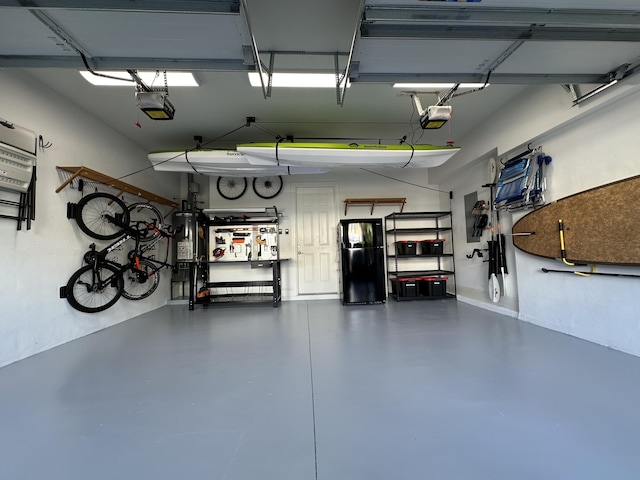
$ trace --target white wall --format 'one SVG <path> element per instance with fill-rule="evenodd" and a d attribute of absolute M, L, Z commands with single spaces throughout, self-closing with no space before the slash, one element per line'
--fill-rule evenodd
<path fill-rule="evenodd" d="M 570 97 L 559 85 L 532 88 L 510 105 L 487 120 L 483 126 L 461 141 L 463 151 L 431 175 L 444 188 L 454 190 L 454 215 L 459 219 L 464 218 L 463 196 L 477 190 L 480 198 L 488 197 L 488 190 L 480 187 L 486 183 L 486 155 L 496 148 L 502 159 L 524 150 L 530 141 L 533 147 L 541 146 L 554 159 L 547 171 L 548 190 L 545 198 L 550 201 L 603 184 L 640 174 L 640 164 L 637 154 L 640 148 L 639 123 L 637 113 L 640 106 L 640 90 L 635 80 L 630 79 L 597 98 L 580 106 L 572 106 Z M 508 242 L 508 264 L 510 274 L 507 281 L 508 297 L 496 305 L 519 319 L 640 356 L 640 299 L 637 295 L 639 280 L 619 277 L 584 277 L 541 273 L 541 267 L 563 269 L 559 263 L 519 252 Z M 463 257 L 479 244 L 467 244 L 463 225 L 457 225 L 455 246 L 459 299 L 491 309 L 496 309 L 489 299 L 487 288 L 487 266 L 477 259 L 469 260 Z M 640 274 L 640 269 L 631 267 L 598 267 L 598 271 Z M 509 231 L 513 223 L 525 213 L 502 214 L 503 229 Z"/>
<path fill-rule="evenodd" d="M 223 199 L 217 192 L 216 185 L 217 178 L 212 177 L 209 190 L 211 208 L 234 208 L 264 206 L 276 206 L 283 216 L 279 225 L 284 231 L 288 229 L 290 234 L 283 234 L 279 240 L 281 257 L 291 259 L 283 263 L 282 272 L 283 299 L 288 300 L 297 298 L 297 271 L 295 247 L 296 243 L 295 235 L 296 229 L 295 195 L 297 187 L 334 186 L 336 201 L 336 226 L 341 218 L 383 218 L 391 213 L 399 211 L 400 205 L 377 205 L 371 215 L 370 206 L 349 206 L 346 216 L 344 210 L 344 198 L 403 197 L 408 199 L 403 211 L 415 212 L 441 210 L 444 198 L 448 202 L 448 193 L 437 192 L 437 186 L 429 185 L 428 169 L 361 169 L 341 168 L 325 174 L 311 175 L 293 175 L 284 177 L 283 191 L 273 199 L 265 200 L 257 197 L 250 187 L 241 198 L 231 201 Z M 246 270 L 246 274 L 255 279 L 266 273 Z M 335 268 L 339 271 L 337 241 Z M 445 208 L 449 210 L 448 203 Z"/>
<path fill-rule="evenodd" d="M 0 69 L 0 117 L 32 130 L 52 144 L 51 148 L 38 151 L 36 219 L 30 230 L 16 231 L 16 221 L 0 218 L 0 305 L 1 366 L 112 325 L 158 307 L 167 301 L 169 289 L 169 277 L 164 274 L 158 291 L 147 299 L 135 302 L 122 299 L 111 309 L 97 314 L 85 314 L 72 309 L 65 300 L 59 298 L 59 287 L 65 285 L 71 274 L 81 266 L 82 255 L 93 240 L 78 230 L 75 221 L 66 219 L 67 202 L 76 202 L 82 197 L 78 191 L 68 187 L 57 194 L 54 190 L 64 181 L 55 167 L 83 165 L 111 176 L 118 177 L 148 166 L 146 152 L 116 133 L 87 113 L 26 75 Z M 168 198 L 178 197 L 180 192 L 179 177 L 171 174 L 160 174 L 150 170 L 125 179 L 129 183 Z"/>

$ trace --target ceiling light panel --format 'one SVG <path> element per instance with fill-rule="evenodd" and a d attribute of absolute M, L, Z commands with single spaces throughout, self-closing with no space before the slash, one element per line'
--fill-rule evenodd
<path fill-rule="evenodd" d="M 131 76 L 125 71 L 95 71 L 99 74 L 122 78 L 122 81 L 93 74 L 87 71 L 80 71 L 80 73 L 86 80 L 94 85 L 105 86 L 127 86 L 131 87 L 133 83 Z M 194 76 L 191 72 L 175 72 L 167 71 L 167 83 L 169 87 L 197 87 L 198 84 Z M 165 87 L 164 72 L 148 71 L 137 71 L 138 75 L 147 86 L 161 88 Z"/>

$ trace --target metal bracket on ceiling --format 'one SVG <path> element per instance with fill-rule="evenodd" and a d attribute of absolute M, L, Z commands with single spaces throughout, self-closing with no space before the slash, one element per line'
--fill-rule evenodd
<path fill-rule="evenodd" d="M 251 47 L 254 59 L 254 63 L 259 76 L 264 98 L 266 99 L 270 97 L 271 74 L 272 70 L 266 71 L 262 63 L 254 34 L 251 25 L 250 17 L 247 5 L 245 0 L 240 0 L 241 8 L 241 12 L 244 18 L 249 34 L 251 42 Z M 264 83 L 265 74 L 268 74 L 268 86 Z M 270 60 L 273 61 L 273 54 Z"/>
<path fill-rule="evenodd" d="M 358 10 L 353 34 L 344 74 L 343 76 L 344 82 L 341 89 L 338 80 L 338 75 L 336 78 L 337 100 L 338 105 L 342 107 L 344 104 L 344 100 L 346 93 L 347 86 L 349 81 L 349 76 L 356 40 L 361 27 L 361 24 L 363 19 L 365 4 L 365 0 L 360 0 L 360 4 Z"/>
<path fill-rule="evenodd" d="M 240 0 L 241 12 L 245 20 L 251 42 L 251 60 L 247 47 L 243 51 L 245 59 L 245 64 L 254 65 L 259 75 L 264 98 L 266 99 L 271 97 L 272 85 L 272 78 L 274 70 L 275 57 L 276 53 L 298 55 L 332 55 L 334 58 L 334 71 L 336 79 L 336 96 L 338 105 L 343 107 L 349 77 L 355 44 L 360 27 L 364 10 L 365 0 L 360 0 L 360 4 L 356 18 L 356 22 L 344 73 L 340 73 L 339 60 L 339 56 L 345 54 L 341 52 L 297 52 L 295 51 L 269 52 L 270 56 L 269 66 L 267 69 L 262 62 L 253 30 L 247 5 L 245 0 Z M 265 77 L 267 81 L 265 85 Z"/>
<path fill-rule="evenodd" d="M 573 97 L 573 107 L 597 95 L 616 84 L 621 80 L 632 73 L 634 71 L 629 69 L 631 63 L 627 63 L 621 65 L 617 68 L 606 75 L 607 81 L 594 89 L 576 98 L 578 87 L 577 85 L 570 85 L 569 91 Z"/>
<path fill-rule="evenodd" d="M 578 94 L 577 89 L 579 87 L 575 84 L 565 84 L 561 86 L 565 89 L 565 91 L 571 95 L 573 103 L 574 102 L 578 99 Z"/>
<path fill-rule="evenodd" d="M 336 85 L 336 97 L 338 105 L 342 106 L 343 94 L 341 90 L 340 86 L 344 78 L 345 84 L 349 81 L 340 73 L 339 62 L 339 58 L 338 54 L 334 54 L 334 69 Z"/>

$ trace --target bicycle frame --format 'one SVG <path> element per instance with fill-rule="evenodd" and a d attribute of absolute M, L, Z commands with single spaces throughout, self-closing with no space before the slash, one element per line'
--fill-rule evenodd
<path fill-rule="evenodd" d="M 94 273 L 97 272 L 99 266 L 106 263 L 112 266 L 118 271 L 118 275 L 123 275 L 128 269 L 138 274 L 144 274 L 148 276 L 163 268 L 173 268 L 172 264 L 166 262 L 168 255 L 168 248 L 164 261 L 155 259 L 154 257 L 145 257 L 144 254 L 155 247 L 162 237 L 166 239 L 175 236 L 175 233 L 169 233 L 162 229 L 158 229 L 155 225 L 142 222 L 147 230 L 152 230 L 160 235 L 152 241 L 141 246 L 140 238 L 141 236 L 141 229 L 136 229 L 124 224 L 114 217 L 107 215 L 106 218 L 110 221 L 123 228 L 126 233 L 125 235 L 99 251 L 95 250 L 96 244 L 92 243 L 89 251 L 84 254 L 84 261 L 88 264 L 93 264 Z M 128 254 L 127 263 L 123 264 L 108 259 L 106 256 L 115 251 L 132 238 L 135 240 L 135 248 Z M 157 268 L 150 274 L 141 269 L 141 260 L 146 260 L 153 263 Z M 103 287 L 113 280 L 115 274 L 106 279 L 98 281 L 98 286 Z"/>

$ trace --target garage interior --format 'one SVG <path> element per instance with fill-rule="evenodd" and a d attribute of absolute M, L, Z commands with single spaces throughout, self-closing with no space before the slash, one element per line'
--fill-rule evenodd
<path fill-rule="evenodd" d="M 38 2 L 0 1 L 0 116 L 3 128 L 23 127 L 35 133 L 37 164 L 33 219 L 22 223 L 0 217 L 3 315 L 0 321 L 0 368 L 3 468 L 9 478 L 128 478 L 150 475 L 160 478 L 413 478 L 635 478 L 640 466 L 632 446 L 638 423 L 640 331 L 637 292 L 640 261 L 633 265 L 597 265 L 590 275 L 554 275 L 543 271 L 571 267 L 517 250 L 507 234 L 505 257 L 509 270 L 500 277 L 501 297 L 496 302 L 487 291 L 487 261 L 472 252 L 487 248 L 491 229 L 469 238 L 465 197 L 491 202 L 487 165 L 500 165 L 534 147 L 547 156 L 545 203 L 640 175 L 636 111 L 639 106 L 640 11 L 632 0 L 538 2 L 483 0 L 478 2 L 416 1 L 257 1 L 122 2 L 55 0 Z M 230 213 L 277 206 L 282 296 L 279 302 L 190 305 L 170 270 L 164 269 L 154 295 L 138 301 L 120 299 L 109 309 L 91 315 L 76 310 L 62 297 L 61 288 L 82 262 L 91 240 L 68 213 L 88 193 L 105 190 L 133 202 L 137 194 L 118 192 L 104 183 L 71 181 L 62 167 L 82 166 L 170 201 L 156 205 L 173 223 L 184 206 Z M 346 205 L 346 199 L 404 198 L 403 212 L 451 212 L 453 223 L 444 246 L 455 267 L 448 279 L 450 298 L 355 305 L 341 304 L 339 248 L 331 229 L 331 275 L 324 285 L 315 276 L 305 284 L 303 197 L 328 195 L 331 226 L 348 219 L 384 219 L 400 212 L 399 204 Z M 190 152 L 199 147 L 224 150 L 259 142 L 458 146 L 461 150 L 443 164 L 428 169 L 357 166 L 340 157 L 323 173 L 282 175 L 283 190 L 264 200 L 251 187 L 237 200 L 222 197 L 217 179 L 237 174 L 202 172 L 185 162 L 183 170 L 161 171 L 150 165 L 149 152 Z M 170 121 L 151 120 L 136 104 L 136 79 L 118 87 L 92 85 L 79 72 L 127 71 L 156 73 L 151 85 L 166 93 L 176 113 Z M 270 87 L 281 72 L 328 73 L 335 81 L 328 89 Z M 441 129 L 422 129 L 416 97 L 426 106 L 451 105 L 452 116 Z M 198 87 L 164 86 L 164 72 L 192 71 Z M 506 234 L 529 210 L 501 212 L 499 229 Z M 271 274 L 242 264 L 234 274 L 242 281 Z M 638 211 L 630 201 L 623 216 L 634 226 Z M 265 82 L 251 87 L 248 74 L 262 71 Z M 402 86 L 435 83 L 448 82 L 456 87 Z M 628 243 L 640 238 L 632 225 Z M 13 215 L 5 202 L 0 215 Z M 594 238 L 610 234 L 596 227 Z M 0 200 L 14 198 L 4 189 Z"/>

